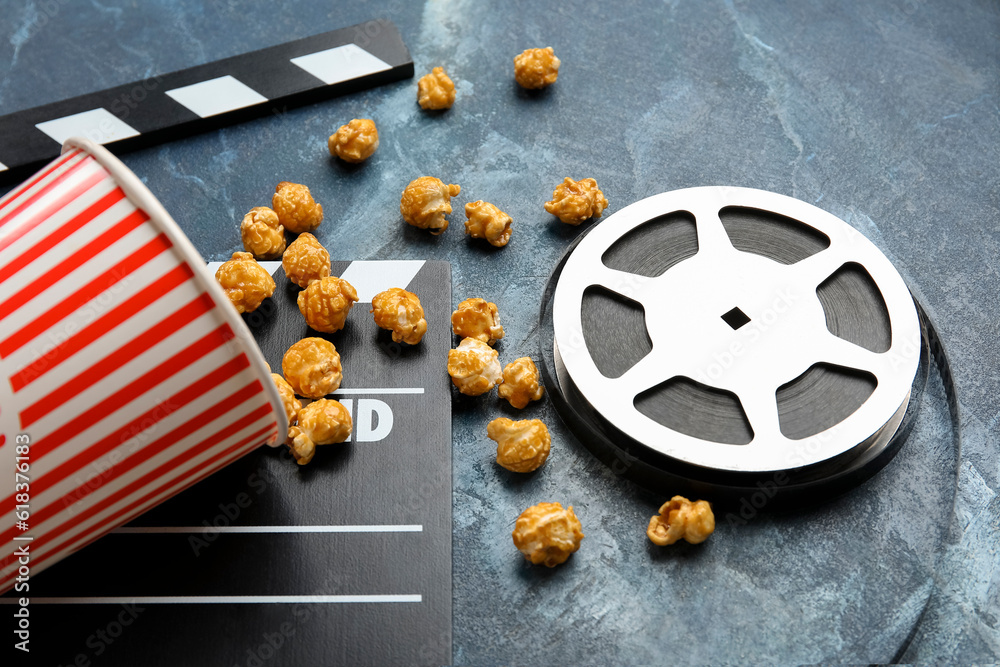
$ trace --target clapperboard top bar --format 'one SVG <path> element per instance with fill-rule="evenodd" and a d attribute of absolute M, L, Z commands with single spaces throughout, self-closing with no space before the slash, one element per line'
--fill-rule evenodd
<path fill-rule="evenodd" d="M 396 27 L 390 21 L 380 19 L 104 90 L 6 115 L 0 117 L 0 182 L 26 175 L 59 154 L 63 141 L 72 136 L 84 136 L 120 152 L 278 112 L 290 106 L 306 104 L 413 76 L 413 63 Z"/>

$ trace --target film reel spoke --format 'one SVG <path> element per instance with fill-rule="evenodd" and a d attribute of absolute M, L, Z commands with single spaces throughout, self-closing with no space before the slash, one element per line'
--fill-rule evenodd
<path fill-rule="evenodd" d="M 756 447 L 773 447 L 776 442 L 785 439 L 780 430 L 775 394 L 759 388 L 743 390 L 737 394 L 753 435 L 753 440 L 749 446 Z"/>
<path fill-rule="evenodd" d="M 707 202 L 702 205 L 689 207 L 690 212 L 695 216 L 699 254 L 715 256 L 728 254 L 735 252 L 732 243 L 719 214 L 720 206 Z"/>
<path fill-rule="evenodd" d="M 849 369 L 867 372 L 878 378 L 886 371 L 887 358 L 885 354 L 873 352 L 855 344 L 831 334 L 818 337 L 816 349 L 815 363 L 825 363 Z"/>
<path fill-rule="evenodd" d="M 621 296 L 641 304 L 644 287 L 653 279 L 636 274 L 609 268 L 602 263 L 598 263 L 593 267 L 592 278 L 592 285 L 598 285 Z"/>
<path fill-rule="evenodd" d="M 662 353 L 657 354 L 657 350 L 664 350 L 662 346 L 653 348 L 653 351 L 633 366 L 621 376 L 611 382 L 610 390 L 621 394 L 631 402 L 637 395 L 677 375 L 677 369 L 670 356 Z"/>
<path fill-rule="evenodd" d="M 788 270 L 793 272 L 796 282 L 804 287 L 815 288 L 831 276 L 845 264 L 852 261 L 851 257 L 841 251 L 838 246 L 835 244 L 828 248 L 789 266 Z"/>

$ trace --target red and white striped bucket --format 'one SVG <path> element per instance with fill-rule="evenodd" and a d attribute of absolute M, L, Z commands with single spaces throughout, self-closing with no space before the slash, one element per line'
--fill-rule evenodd
<path fill-rule="evenodd" d="M 0 201 L 0 593 L 12 587 L 19 572 L 18 554 L 27 546 L 33 575 L 264 443 L 278 445 L 288 426 L 266 364 L 249 331 L 216 282 L 205 273 L 203 260 L 162 206 L 132 172 L 106 150 L 87 140 L 69 139 L 61 156 Z"/>

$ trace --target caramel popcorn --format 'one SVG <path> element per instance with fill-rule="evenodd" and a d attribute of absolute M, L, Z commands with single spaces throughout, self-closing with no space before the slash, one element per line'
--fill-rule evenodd
<path fill-rule="evenodd" d="M 560 64 L 560 60 L 554 55 L 553 47 L 527 49 L 514 58 L 515 78 L 518 84 L 527 89 L 540 89 L 552 84 L 556 81 Z"/>
<path fill-rule="evenodd" d="M 354 164 L 362 162 L 371 156 L 379 146 L 378 131 L 373 121 L 369 119 L 353 119 L 348 124 L 340 126 L 337 132 L 330 136 L 328 140 L 329 153 Z"/>
<path fill-rule="evenodd" d="M 432 72 L 418 79 L 418 101 L 421 107 L 426 110 L 439 110 L 452 108 L 455 98 L 455 86 L 442 67 L 434 67 Z"/>
<path fill-rule="evenodd" d="M 473 338 L 492 346 L 500 339 L 504 338 L 504 331 L 499 322 L 498 311 L 496 305 L 481 298 L 470 298 L 461 302 L 453 313 L 451 319 L 454 334 L 463 338 Z"/>
<path fill-rule="evenodd" d="M 568 177 L 553 191 L 553 200 L 545 203 L 544 207 L 546 211 L 558 217 L 562 222 L 573 225 L 577 225 L 592 217 L 600 217 L 602 213 L 608 206 L 608 201 L 593 178 L 588 178 L 577 181 Z"/>
<path fill-rule="evenodd" d="M 539 373 L 537 367 L 530 357 L 522 357 L 506 365 L 503 371 L 503 379 L 498 388 L 499 396 L 508 400 L 513 408 L 523 409 L 531 400 L 541 400 L 544 390 L 539 384 Z"/>
<path fill-rule="evenodd" d="M 342 366 L 340 356 L 333 344 L 323 338 L 309 337 L 300 340 L 289 347 L 282 359 L 282 373 L 295 394 L 310 398 L 321 398 L 339 388 L 342 380 Z"/>
<path fill-rule="evenodd" d="M 264 300 L 273 294 L 275 287 L 274 281 L 270 274 L 254 260 L 253 255 L 248 252 L 234 252 L 231 259 L 222 264 L 218 269 L 215 276 L 230 301 L 239 313 L 250 313 L 257 309 Z"/>
<path fill-rule="evenodd" d="M 329 276 L 331 271 L 330 256 L 328 252 L 311 233 L 306 232 L 299 235 L 288 247 L 282 257 L 282 265 L 285 273 L 289 280 L 299 286 L 305 288 L 315 281 Z"/>
<path fill-rule="evenodd" d="M 538 419 L 515 421 L 505 418 L 497 418 L 489 423 L 487 429 L 488 437 L 498 443 L 496 460 L 499 465 L 513 472 L 532 472 L 545 463 L 550 453 L 551 438 L 548 430 L 544 423 Z"/>
<path fill-rule="evenodd" d="M 284 227 L 280 224 L 277 214 L 271 209 L 267 207 L 255 207 L 248 212 L 242 220 L 240 229 L 243 246 L 246 252 L 253 254 L 256 259 L 267 260 L 276 259 L 281 256 L 285 249 Z"/>
<path fill-rule="evenodd" d="M 511 235 L 511 217 L 492 204 L 484 201 L 480 200 L 475 202 L 467 203 L 465 207 L 465 212 L 468 219 L 465 224 L 466 231 L 472 238 L 484 238 L 495 247 L 504 247 L 508 242 Z"/>
<path fill-rule="evenodd" d="M 581 524 L 573 511 L 573 506 L 564 510 L 560 503 L 539 503 L 525 510 L 518 518 L 512 535 L 514 544 L 527 560 L 534 564 L 543 564 L 550 568 L 565 562 L 571 554 L 577 551 L 584 536 Z"/>
<path fill-rule="evenodd" d="M 486 344 L 474 338 L 466 338 L 461 341 L 457 349 L 449 350 L 448 371 L 453 383 L 461 393 L 471 396 L 477 396 L 486 393 L 501 381 L 502 373 L 498 358 L 498 352 Z"/>
<path fill-rule="evenodd" d="M 423 229 L 430 229 L 433 234 L 437 235 L 443 233 L 447 228 L 449 223 L 444 216 L 452 212 L 450 198 L 459 195 L 461 189 L 459 185 L 452 184 L 446 185 L 439 178 L 425 176 L 410 182 L 402 194 L 400 204 L 400 211 L 404 219 L 408 224 Z"/>
<path fill-rule="evenodd" d="M 323 209 L 321 205 L 315 202 L 307 186 L 289 182 L 282 182 L 276 187 L 276 191 L 272 198 L 272 207 L 284 227 L 290 232 L 297 234 L 314 230 L 323 221 Z"/>
<path fill-rule="evenodd" d="M 391 288 L 374 296 L 372 300 L 372 312 L 377 326 L 392 331 L 392 338 L 395 343 L 404 342 L 411 345 L 415 345 L 419 343 L 427 329 L 427 323 L 424 317 L 424 312 L 417 295 L 400 288 Z"/>
<path fill-rule="evenodd" d="M 653 543 L 661 546 L 670 545 L 682 538 L 693 545 L 703 542 L 715 531 L 715 519 L 710 504 L 706 501 L 700 500 L 693 503 L 686 498 L 678 495 L 662 505 L 659 510 L 659 514 L 651 517 L 647 530 L 647 536 Z"/>
<path fill-rule="evenodd" d="M 348 282 L 332 275 L 313 282 L 297 296 L 297 304 L 307 323 L 313 330 L 329 333 L 337 332 L 344 327 L 347 315 L 358 298 L 357 290 Z"/>
<path fill-rule="evenodd" d="M 289 429 L 286 442 L 291 453 L 299 465 L 305 465 L 312 461 L 315 451 L 316 445 L 297 425 L 293 425 Z"/>
<path fill-rule="evenodd" d="M 324 445 L 344 442 L 352 433 L 353 425 L 350 413 L 343 404 L 335 400 L 320 398 L 298 411 L 297 424 L 289 430 L 288 445 L 299 466 L 307 464 L 312 460 L 317 445 Z"/>
<path fill-rule="evenodd" d="M 290 428 L 294 424 L 297 413 L 302 407 L 301 402 L 295 397 L 293 388 L 282 376 L 275 373 L 271 373 L 271 377 L 277 388 L 280 395 L 288 423 Z"/>

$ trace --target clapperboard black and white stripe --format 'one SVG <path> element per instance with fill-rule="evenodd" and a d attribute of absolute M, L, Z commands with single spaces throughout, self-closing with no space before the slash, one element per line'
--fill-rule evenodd
<path fill-rule="evenodd" d="M 334 342 L 342 356 L 345 380 L 334 396 L 352 411 L 355 427 L 350 443 L 321 447 L 310 465 L 298 467 L 283 448 L 262 447 L 31 579 L 32 659 L 46 665 L 209 665 L 255 667 L 274 665 L 439 665 L 451 663 L 451 389 L 442 365 L 450 345 L 451 280 L 446 262 L 388 261 L 384 262 L 333 262 L 332 272 L 352 282 L 360 294 L 343 330 L 332 335 L 315 333 L 305 325 L 295 301 L 298 290 L 284 276 L 280 262 L 264 263 L 274 274 L 278 288 L 256 313 L 245 316 L 269 364 L 277 370 L 287 346 L 306 335 L 320 335 Z M 431 327 L 419 346 L 393 344 L 389 332 L 376 328 L 368 304 L 376 292 L 400 285 L 419 294 Z M 13 592 L 0 599 L 10 604 Z"/>
<path fill-rule="evenodd" d="M 116 152 L 148 145 L 342 94 L 413 76 L 413 62 L 395 26 L 387 20 L 376 20 L 86 95 L 0 116 L 0 180 L 12 179 L 32 171 L 58 155 L 63 141 L 72 136 L 81 136 L 109 146 Z"/>

